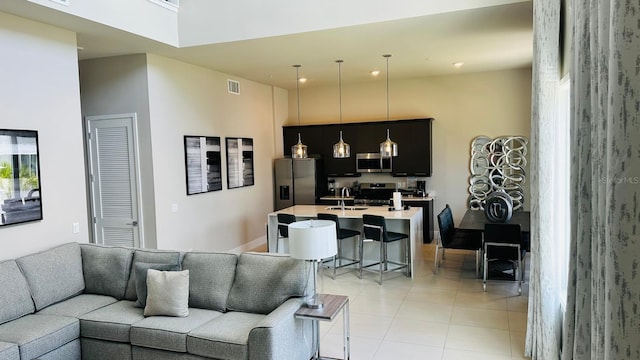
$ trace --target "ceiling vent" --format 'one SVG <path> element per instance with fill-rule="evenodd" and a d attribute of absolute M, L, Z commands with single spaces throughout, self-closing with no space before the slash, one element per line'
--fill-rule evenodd
<path fill-rule="evenodd" d="M 228 79 L 227 81 L 228 87 L 228 91 L 229 93 L 239 95 L 240 93 L 240 86 L 239 81 Z"/>
<path fill-rule="evenodd" d="M 64 5 L 69 6 L 69 0 L 50 0 L 50 1 L 60 4 Z"/>

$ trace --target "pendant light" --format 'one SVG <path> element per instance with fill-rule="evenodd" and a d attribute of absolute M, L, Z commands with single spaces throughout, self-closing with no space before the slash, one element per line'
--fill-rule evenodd
<path fill-rule="evenodd" d="M 387 137 L 385 141 L 380 144 L 380 153 L 381 157 L 392 157 L 398 156 L 398 145 L 390 139 L 389 130 L 387 128 Z M 389 121 L 389 58 L 393 55 L 387 54 L 382 55 L 386 60 L 386 77 L 387 115 L 387 121 Z"/>
<path fill-rule="evenodd" d="M 334 144 L 333 149 L 333 158 L 350 158 L 350 145 L 344 142 L 342 136 L 342 130 L 340 130 L 340 138 L 338 143 Z M 343 60 L 337 60 L 334 62 L 338 63 L 339 81 L 339 116 L 340 124 L 342 124 L 342 103 L 341 99 L 342 95 L 341 74 L 341 65 L 343 62 Z"/>
<path fill-rule="evenodd" d="M 298 143 L 291 147 L 291 154 L 292 158 L 297 159 L 308 158 L 307 150 L 307 146 L 302 143 L 300 133 L 298 133 Z M 300 105 L 299 82 L 299 69 L 302 65 L 293 65 L 294 68 L 296 68 L 296 83 L 297 105 L 297 114 L 298 126 L 300 126 Z"/>

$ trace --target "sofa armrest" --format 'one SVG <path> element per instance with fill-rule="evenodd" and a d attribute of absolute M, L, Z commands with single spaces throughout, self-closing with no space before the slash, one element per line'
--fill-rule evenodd
<path fill-rule="evenodd" d="M 255 328 L 250 331 L 248 342 L 249 356 L 249 360 L 275 359 L 310 359 L 317 347 L 316 341 L 314 335 L 314 325 L 312 321 L 295 318 L 294 314 L 304 302 L 301 298 L 293 298 L 288 300 L 266 316 Z"/>

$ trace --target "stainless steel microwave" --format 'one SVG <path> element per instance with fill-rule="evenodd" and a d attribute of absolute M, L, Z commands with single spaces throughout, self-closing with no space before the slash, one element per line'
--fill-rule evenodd
<path fill-rule="evenodd" d="M 356 171 L 360 173 L 390 173 L 392 170 L 392 162 L 391 157 L 383 157 L 378 153 L 357 153 L 356 156 Z"/>

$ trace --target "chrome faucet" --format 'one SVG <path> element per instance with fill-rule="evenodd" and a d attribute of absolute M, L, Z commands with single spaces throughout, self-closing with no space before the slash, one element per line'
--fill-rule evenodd
<path fill-rule="evenodd" d="M 350 190 L 346 187 L 343 187 L 341 191 L 341 199 L 340 206 L 342 207 L 342 211 L 346 210 L 345 209 L 345 204 L 344 200 L 345 196 L 348 197 L 350 196 L 349 191 Z"/>

